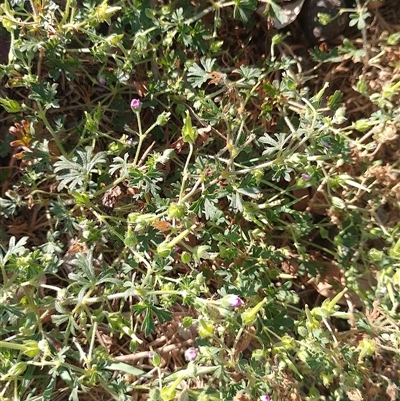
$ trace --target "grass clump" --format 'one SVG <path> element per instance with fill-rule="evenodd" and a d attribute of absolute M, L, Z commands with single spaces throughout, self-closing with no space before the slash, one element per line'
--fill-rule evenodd
<path fill-rule="evenodd" d="M 165 2 L 160 4 L 149 1 L 7 1 L 0 6 L 1 65 L 0 210 L 0 399 L 9 400 L 317 400 L 398 400 L 399 370 L 399 294 L 400 278 L 399 199 L 399 28 L 396 1 L 387 0 L 379 9 L 366 0 L 346 10 L 354 30 L 346 31 L 346 39 L 313 47 L 303 45 L 297 23 L 279 32 L 270 27 L 274 12 L 268 9 L 264 20 L 255 13 L 257 2 Z"/>

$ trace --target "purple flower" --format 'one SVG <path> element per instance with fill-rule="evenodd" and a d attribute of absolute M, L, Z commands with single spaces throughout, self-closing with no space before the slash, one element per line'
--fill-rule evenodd
<path fill-rule="evenodd" d="M 197 355 L 197 350 L 194 348 L 190 348 L 186 350 L 184 354 L 186 361 L 192 361 L 196 359 Z"/>
<path fill-rule="evenodd" d="M 151 363 L 155 366 L 160 366 L 161 362 L 161 357 L 158 353 L 151 351 L 148 352 L 148 357 Z"/>
<path fill-rule="evenodd" d="M 301 178 L 305 181 L 308 181 L 310 179 L 310 175 L 305 173 L 301 174 Z"/>
<path fill-rule="evenodd" d="M 104 77 L 100 76 L 99 75 L 98 80 L 99 84 L 104 85 L 105 85 L 106 81 Z M 105 91 L 106 90 L 102 87 L 98 86 L 96 87 L 96 91 L 101 93 Z"/>
<path fill-rule="evenodd" d="M 272 398 L 268 395 L 263 395 L 260 397 L 260 401 L 270 401 L 271 399 Z"/>
<path fill-rule="evenodd" d="M 232 308 L 235 308 L 241 306 L 243 303 L 242 299 L 236 295 L 232 294 L 225 296 L 223 300 L 223 304 Z"/>
<path fill-rule="evenodd" d="M 140 100 L 138 99 L 132 99 L 130 105 L 132 109 L 132 110 L 137 111 L 140 109 L 142 104 Z"/>

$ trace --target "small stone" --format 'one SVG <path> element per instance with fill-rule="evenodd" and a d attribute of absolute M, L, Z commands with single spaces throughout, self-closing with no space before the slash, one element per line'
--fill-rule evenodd
<path fill-rule="evenodd" d="M 348 0 L 306 0 L 303 6 L 302 11 L 299 17 L 300 24 L 304 31 L 307 38 L 312 44 L 316 44 L 319 42 L 332 40 L 344 32 L 344 30 L 348 27 L 349 21 L 348 13 L 339 14 L 340 9 L 347 7 Z M 332 21 L 326 25 L 322 24 L 318 15 L 319 14 L 327 14 L 332 17 Z"/>

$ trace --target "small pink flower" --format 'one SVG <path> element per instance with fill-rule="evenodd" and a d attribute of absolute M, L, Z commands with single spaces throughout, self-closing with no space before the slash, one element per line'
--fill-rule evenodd
<path fill-rule="evenodd" d="M 185 354 L 185 359 L 188 361 L 192 361 L 196 359 L 197 355 L 197 352 L 195 348 L 190 348 L 186 350 L 184 356 Z"/>
<path fill-rule="evenodd" d="M 260 401 L 270 401 L 271 399 L 272 398 L 268 395 L 263 395 L 260 397 Z"/>
<path fill-rule="evenodd" d="M 224 304 L 229 307 L 234 308 L 241 306 L 243 303 L 242 299 L 236 295 L 232 294 L 229 294 L 223 298 L 223 304 Z"/>
<path fill-rule="evenodd" d="M 140 109 L 142 104 L 140 100 L 138 99 L 132 99 L 130 105 L 132 109 L 132 110 L 137 111 Z"/>
<path fill-rule="evenodd" d="M 99 85 L 100 84 L 104 86 L 106 83 L 106 81 L 104 77 L 100 76 L 98 78 Z M 96 91 L 100 93 L 101 93 L 105 91 L 105 88 L 103 87 L 98 86 L 97 88 L 96 86 Z"/>

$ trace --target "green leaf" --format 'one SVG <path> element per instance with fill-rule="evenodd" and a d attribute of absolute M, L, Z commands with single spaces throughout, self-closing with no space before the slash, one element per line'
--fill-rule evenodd
<path fill-rule="evenodd" d="M 14 201 L 2 198 L 0 198 L 0 215 L 2 215 L 8 218 L 16 213 L 18 206 Z"/>
<path fill-rule="evenodd" d="M 191 66 L 188 71 L 188 80 L 195 88 L 199 87 L 207 81 L 210 77 L 208 73 L 214 70 L 215 59 L 202 59 L 201 62 L 203 68 L 196 63 Z"/>
<path fill-rule="evenodd" d="M 371 15 L 367 10 L 366 8 L 361 8 L 358 12 L 354 14 L 350 14 L 350 20 L 349 25 L 353 26 L 357 25 L 357 27 L 360 31 L 366 27 L 366 21 Z"/>
<path fill-rule="evenodd" d="M 255 187 L 250 187 L 246 188 L 239 188 L 238 187 L 237 192 L 243 195 L 245 195 L 253 199 L 259 199 L 259 196 L 261 192 L 259 188 Z"/>
<path fill-rule="evenodd" d="M 172 319 L 171 314 L 171 313 L 163 309 L 153 306 L 151 307 L 152 312 L 156 315 L 158 320 L 161 324 Z"/>
<path fill-rule="evenodd" d="M 200 367 L 201 366 L 197 367 L 195 377 L 199 377 L 201 376 L 210 374 L 214 372 L 218 369 L 220 369 L 220 366 Z M 183 370 L 181 370 L 168 375 L 163 381 L 163 383 L 169 383 L 175 380 L 176 380 L 184 375 L 182 371 Z"/>
<path fill-rule="evenodd" d="M 218 209 L 215 205 L 216 202 L 217 204 L 217 200 L 213 201 L 207 198 L 205 198 L 203 208 L 204 206 L 204 214 L 207 220 L 215 221 L 216 220 L 223 214 L 221 210 Z"/>
<path fill-rule="evenodd" d="M 235 3 L 234 14 L 235 18 L 240 18 L 243 22 L 247 22 L 255 10 L 257 6 L 257 1 L 255 0 L 236 0 Z"/>
<path fill-rule="evenodd" d="M 18 242 L 16 243 L 16 239 L 15 237 L 11 237 L 9 241 L 7 252 L 1 244 L 0 247 L 0 264 L 4 265 L 10 260 L 11 256 L 20 254 L 27 249 L 23 246 L 27 243 L 29 237 L 24 237 L 20 238 Z M 2 251 L 6 252 L 5 253 L 4 256 L 2 255 Z"/>
<path fill-rule="evenodd" d="M 145 311 L 145 315 L 141 327 L 146 336 L 150 335 L 153 332 L 155 332 L 155 325 L 154 321 L 153 314 L 157 317 L 159 323 L 161 324 L 167 321 L 171 320 L 171 314 L 167 311 L 158 307 L 142 303 L 137 304 L 133 305 L 132 309 L 135 315 L 139 315 Z"/>
<path fill-rule="evenodd" d="M 281 151 L 284 149 L 285 145 L 289 138 L 288 134 L 282 133 L 278 133 L 280 134 L 275 133 L 274 136 L 277 138 L 275 139 L 269 134 L 265 133 L 264 136 L 259 139 L 260 142 L 269 145 L 263 152 L 263 155 L 269 155 L 277 151 Z"/>
<path fill-rule="evenodd" d="M 55 383 L 57 379 L 55 375 L 52 377 L 51 377 L 48 383 L 46 388 L 42 394 L 42 401 L 52 401 L 54 398 L 54 391 Z"/>
<path fill-rule="evenodd" d="M 230 208 L 231 206 L 233 210 L 241 212 L 242 210 L 243 212 L 243 206 L 242 199 L 239 193 L 237 192 L 236 192 L 232 194 L 230 198 Z"/>
<path fill-rule="evenodd" d="M 57 92 L 57 88 L 58 84 L 55 83 L 51 84 L 43 80 L 38 84 L 32 83 L 31 86 L 32 93 L 29 97 L 29 99 L 34 100 L 39 103 L 43 105 L 45 109 L 55 108 L 59 108 L 59 100 L 55 98 Z"/>
<path fill-rule="evenodd" d="M 242 66 L 238 69 L 235 69 L 233 72 L 238 74 L 244 79 L 246 84 L 249 85 L 255 85 L 257 81 L 258 80 L 255 79 L 260 77 L 262 73 L 262 70 L 258 68 L 253 68 L 246 66 Z"/>
<path fill-rule="evenodd" d="M 147 193 L 151 193 L 153 195 L 157 195 L 161 188 L 155 183 L 162 181 L 164 176 L 162 172 L 159 168 L 155 167 L 149 167 L 147 171 L 143 171 L 137 169 L 129 171 L 129 184 L 131 187 L 135 187 L 139 189 L 142 197 Z"/>
<path fill-rule="evenodd" d="M 190 210 L 194 212 L 198 217 L 200 217 L 202 216 L 205 200 L 205 198 L 201 196 L 196 200 L 193 201 L 190 207 Z"/>
<path fill-rule="evenodd" d="M 338 47 L 336 46 L 331 50 L 328 52 L 322 50 L 318 47 L 317 46 L 310 50 L 310 54 L 311 54 L 313 60 L 317 62 L 338 62 L 342 61 L 342 57 L 339 54 Z"/>
<path fill-rule="evenodd" d="M 106 368 L 106 369 L 114 371 L 121 371 L 130 374 L 134 376 L 147 377 L 151 377 L 153 376 L 145 372 L 132 366 L 122 362 L 114 362 L 104 367 Z"/>
<path fill-rule="evenodd" d="M 60 160 L 54 164 L 55 168 L 55 173 L 62 172 L 57 178 L 60 182 L 57 189 L 59 191 L 68 186 L 71 191 L 75 189 L 80 192 L 85 190 L 85 184 L 89 183 L 92 173 L 97 172 L 95 169 L 97 165 L 106 163 L 106 152 L 99 152 L 93 155 L 93 148 L 88 146 L 84 151 L 78 150 L 76 155 L 69 159 L 63 156 L 60 156 Z"/>
<path fill-rule="evenodd" d="M 196 63 L 191 67 L 189 68 L 188 75 L 188 82 L 190 82 L 194 88 L 199 87 L 200 87 L 209 79 L 209 75 Z"/>
<path fill-rule="evenodd" d="M 142 323 L 141 328 L 146 336 L 148 336 L 153 332 L 155 332 L 155 326 L 153 317 L 151 312 L 151 308 L 147 306 L 144 318 Z"/>

